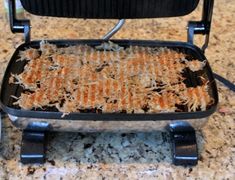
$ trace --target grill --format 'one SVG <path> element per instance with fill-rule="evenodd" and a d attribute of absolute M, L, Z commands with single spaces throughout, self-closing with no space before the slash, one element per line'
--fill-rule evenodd
<path fill-rule="evenodd" d="M 200 129 L 206 121 L 207 117 L 215 111 L 218 101 L 218 96 L 216 86 L 210 66 L 203 53 L 208 43 L 213 1 L 205 0 L 204 5 L 203 21 L 189 22 L 188 42 L 177 42 L 134 40 L 111 40 L 117 49 L 104 50 L 104 44 L 121 27 L 123 20 L 109 33 L 103 39 L 91 40 L 60 40 L 48 41 L 52 46 L 57 47 L 58 51 L 67 51 L 56 55 L 52 54 L 47 60 L 38 58 L 34 64 L 30 66 L 31 61 L 22 58 L 22 51 L 33 48 L 38 50 L 39 55 L 43 53 L 40 49 L 41 41 L 30 41 L 30 30 L 29 21 L 15 19 L 15 1 L 9 0 L 11 27 L 13 32 L 24 32 L 26 42 L 18 47 L 10 60 L 3 79 L 1 95 L 1 107 L 8 114 L 14 125 L 24 129 L 21 156 L 22 163 L 44 162 L 43 146 L 44 138 L 40 140 L 40 147 L 31 151 L 29 147 L 33 142 L 38 144 L 37 137 L 44 137 L 44 133 L 48 131 L 101 131 L 168 130 L 172 134 L 173 150 L 173 159 L 175 164 L 197 164 L 197 151 L 194 128 Z M 108 5 L 106 1 L 71 1 L 67 3 L 63 1 L 32 1 L 22 0 L 23 7 L 33 14 L 50 16 L 67 17 L 101 18 L 135 18 L 168 17 L 185 15 L 194 10 L 198 1 L 167 1 L 180 9 L 174 9 L 168 10 L 169 7 L 159 1 L 127 1 L 128 5 L 134 9 L 123 9 L 125 1 L 113 1 Z M 200 34 L 206 34 L 206 40 L 201 50 L 193 44 L 193 35 Z M 196 59 L 203 64 L 202 68 L 193 70 L 190 64 Z M 44 90 L 43 77 L 50 74 L 54 75 L 47 79 L 49 86 Z M 150 3 L 157 9 L 165 8 L 166 11 L 159 11 L 149 13 Z M 47 74 L 42 71 L 43 67 L 56 67 Z M 102 13 L 105 5 L 112 8 L 111 12 Z M 32 68 L 23 77 L 22 73 L 28 68 Z M 141 3 L 142 5 L 141 14 L 137 13 Z M 22 88 L 22 80 L 26 82 L 26 86 Z M 200 106 L 190 102 L 195 100 Z M 42 100 L 49 101 L 44 105 Z M 75 49 L 72 55 L 70 49 Z M 183 151 L 181 147 L 188 147 Z M 99 11 L 93 7 L 98 6 Z M 188 137 L 192 138 L 190 143 Z"/>

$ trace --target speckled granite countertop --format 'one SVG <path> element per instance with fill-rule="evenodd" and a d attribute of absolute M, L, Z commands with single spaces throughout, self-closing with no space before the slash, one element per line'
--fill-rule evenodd
<path fill-rule="evenodd" d="M 3 137 L 0 146 L 0 179 L 117 179 L 235 179 L 234 165 L 235 159 L 235 129 L 234 125 L 235 117 L 235 94 L 218 82 L 220 102 L 217 112 L 211 116 L 206 126 L 197 135 L 200 154 L 200 159 L 197 167 L 177 167 L 171 164 L 170 147 L 168 134 L 159 132 L 122 134 L 112 133 L 52 133 L 49 137 L 49 141 L 47 153 L 47 162 L 43 165 L 23 165 L 19 162 L 19 158 L 21 137 L 21 131 L 12 126 L 8 119 L 4 117 L 3 124 Z M 216 0 L 209 48 L 206 50 L 206 55 L 214 71 L 235 82 L 235 35 L 234 31 L 235 25 L 235 0 Z M 90 38 L 99 38 L 114 25 L 115 21 L 95 20 L 57 19 L 36 17 L 27 15 L 32 19 L 32 39 L 67 39 Z M 128 20 L 123 29 L 114 38 L 151 39 L 171 39 L 186 40 L 186 20 L 199 18 L 201 12 L 199 7 L 195 12 L 188 16 L 182 18 L 178 18 L 146 20 Z M 3 10 L 3 4 L 1 0 L 0 3 L 0 77 L 2 77 L 6 66 L 15 48 L 24 41 L 21 34 L 14 35 L 9 31 L 9 27 L 5 20 Z"/>

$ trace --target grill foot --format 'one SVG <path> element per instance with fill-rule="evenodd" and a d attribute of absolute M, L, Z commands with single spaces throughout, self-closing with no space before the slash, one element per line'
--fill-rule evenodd
<path fill-rule="evenodd" d="M 197 147 L 196 136 L 194 128 L 192 127 L 187 123 L 181 122 L 183 123 L 172 124 L 169 126 L 169 130 L 171 137 L 172 145 L 172 149 L 173 163 L 176 165 L 197 165 L 198 159 L 198 152 Z"/>
<path fill-rule="evenodd" d="M 21 162 L 24 164 L 34 163 L 38 163 L 41 164 L 45 162 L 45 131 L 38 131 L 28 130 L 24 130 L 22 136 L 21 155 L 20 153 Z"/>

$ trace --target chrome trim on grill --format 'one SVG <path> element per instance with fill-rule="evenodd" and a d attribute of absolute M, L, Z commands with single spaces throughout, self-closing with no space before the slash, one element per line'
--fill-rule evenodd
<path fill-rule="evenodd" d="M 208 119 L 208 118 L 197 119 L 181 120 L 175 120 L 153 121 L 116 121 L 118 120 L 112 121 L 101 121 L 71 120 L 49 119 L 28 118 L 20 117 L 9 115 L 9 117 L 12 122 L 15 126 L 19 128 L 24 129 L 28 127 L 33 124 L 42 125 L 49 124 L 49 126 L 48 130 L 53 131 L 59 131 L 82 132 L 105 132 L 103 131 L 121 132 L 145 131 L 145 132 L 158 130 L 159 131 L 166 131 L 168 126 L 172 126 L 179 125 L 183 122 L 186 122 L 190 124 L 195 130 L 199 130 L 200 128 L 204 126 Z"/>

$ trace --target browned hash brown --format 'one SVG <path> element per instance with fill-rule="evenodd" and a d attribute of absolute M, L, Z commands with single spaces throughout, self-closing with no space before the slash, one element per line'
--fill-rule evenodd
<path fill-rule="evenodd" d="M 187 79 L 184 75 L 185 70 L 195 73 L 203 69 L 206 63 L 195 59 L 191 60 L 187 60 L 186 54 L 166 48 L 155 48 L 135 46 L 131 46 L 125 49 L 121 48 L 117 50 L 107 49 L 103 49 L 82 45 L 59 48 L 55 45 L 44 42 L 42 42 L 39 49 L 35 49 L 31 48 L 21 52 L 19 61 L 27 61 L 22 73 L 12 75 L 8 82 L 21 85 L 24 89 L 20 96 L 15 98 L 14 104 L 19 106 L 23 109 L 29 110 L 39 108 L 52 107 L 56 107 L 58 111 L 65 113 L 63 114 L 74 112 L 83 112 L 87 110 L 94 110 L 94 112 L 112 113 L 116 112 L 137 113 L 149 113 L 187 111 L 186 112 L 201 110 L 205 110 L 213 101 L 208 92 L 208 83 L 205 77 L 199 77 L 201 82 L 196 86 L 191 86 L 186 84 Z"/>

